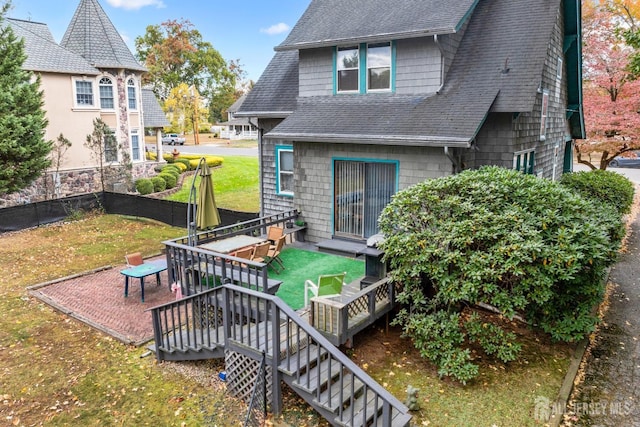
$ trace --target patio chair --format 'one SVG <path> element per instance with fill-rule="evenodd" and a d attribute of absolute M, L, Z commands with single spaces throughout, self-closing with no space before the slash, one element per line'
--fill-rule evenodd
<path fill-rule="evenodd" d="M 304 307 L 309 306 L 309 293 L 316 297 L 333 297 L 338 296 L 341 294 L 345 276 L 346 276 L 346 272 L 341 273 L 324 275 L 320 275 L 318 279 L 317 284 L 310 280 L 305 281 L 304 297 L 305 297 Z"/>
<path fill-rule="evenodd" d="M 275 245 L 278 239 L 284 235 L 284 229 L 280 227 L 274 226 L 269 226 L 267 232 L 267 240 L 272 244 L 270 245 Z"/>
<path fill-rule="evenodd" d="M 125 257 L 127 267 L 131 267 L 143 264 L 144 263 L 142 255 L 140 252 L 134 252 L 136 253 L 126 254 Z"/>
<path fill-rule="evenodd" d="M 234 255 L 234 256 L 238 258 L 245 258 L 243 259 L 251 260 L 253 255 L 254 249 L 253 245 L 249 247 L 247 247 L 237 250 Z M 233 264 L 238 265 L 246 266 L 246 265 L 239 262 L 234 261 Z"/>
<path fill-rule="evenodd" d="M 278 266 L 285 270 L 285 266 L 280 258 L 280 254 L 285 243 L 286 236 L 284 235 L 278 238 L 275 245 L 271 245 L 268 252 L 266 256 L 266 263 L 268 267 L 270 266 L 277 272 L 275 273 L 280 273 Z"/>
<path fill-rule="evenodd" d="M 255 245 L 252 257 L 252 260 L 265 263 L 267 259 L 267 258 L 271 245 L 268 241 L 265 241 L 265 242 Z"/>

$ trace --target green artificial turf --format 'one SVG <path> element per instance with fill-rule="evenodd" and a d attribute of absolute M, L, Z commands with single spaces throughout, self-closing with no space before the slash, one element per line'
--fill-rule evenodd
<path fill-rule="evenodd" d="M 346 272 L 345 282 L 349 283 L 364 276 L 365 266 L 363 261 L 340 256 L 294 248 L 285 248 L 280 256 L 286 268 L 278 274 L 270 268 L 269 277 L 283 281 L 276 295 L 294 310 L 304 307 L 304 283 L 308 278 L 317 284 L 319 275 Z"/>

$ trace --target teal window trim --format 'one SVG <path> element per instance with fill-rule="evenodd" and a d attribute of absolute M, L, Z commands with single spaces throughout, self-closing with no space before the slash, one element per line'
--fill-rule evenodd
<path fill-rule="evenodd" d="M 280 179 L 281 181 L 280 158 L 280 152 L 285 151 L 293 153 L 293 145 L 275 145 L 275 158 L 276 180 L 276 194 L 280 196 L 287 197 L 294 197 L 294 193 L 286 191 L 281 191 L 281 185 Z M 293 169 L 290 173 L 293 174 Z"/>
<path fill-rule="evenodd" d="M 400 164 L 399 160 L 380 159 L 368 158 L 345 157 L 331 157 L 331 169 L 332 201 L 335 197 L 334 191 L 335 175 L 335 167 L 336 161 L 347 161 L 367 163 L 387 163 L 395 165 L 395 193 L 399 192 Z M 333 202 L 331 204 L 331 230 L 335 230 L 335 206 Z"/>
<path fill-rule="evenodd" d="M 361 43 L 358 45 L 359 63 L 358 61 L 359 70 L 358 74 L 359 78 L 358 87 L 358 93 L 363 94 L 368 94 L 367 88 L 368 80 L 367 75 L 368 71 L 367 66 L 367 43 Z M 391 41 L 391 62 L 390 66 L 391 72 L 390 92 L 395 93 L 396 89 L 396 68 L 397 46 L 396 41 Z M 334 46 L 332 50 L 332 60 L 333 68 L 332 72 L 333 86 L 333 95 L 342 94 L 338 90 L 338 72 L 337 68 L 338 46 Z M 345 91 L 344 94 L 352 94 L 356 91 Z M 373 91 L 378 92 L 388 93 L 387 91 Z"/>
<path fill-rule="evenodd" d="M 367 92 L 367 44 L 362 42 L 359 46 L 359 94 L 366 94 Z"/>

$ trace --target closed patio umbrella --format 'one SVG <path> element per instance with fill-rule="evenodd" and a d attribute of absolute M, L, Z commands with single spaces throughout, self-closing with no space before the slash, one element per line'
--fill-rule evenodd
<path fill-rule="evenodd" d="M 220 224 L 219 212 L 215 203 L 213 183 L 210 170 L 206 162 L 205 158 L 201 158 L 196 169 L 189 196 L 189 201 L 187 211 L 188 240 L 190 246 L 196 246 L 196 228 L 203 229 L 214 227 Z M 201 178 L 196 198 L 195 179 L 199 174 Z M 195 209 L 195 222 L 193 213 Z"/>
<path fill-rule="evenodd" d="M 200 171 L 201 180 L 199 186 L 199 190 L 197 199 L 196 222 L 197 228 L 202 229 L 212 228 L 220 224 L 220 216 L 215 202 L 214 189 L 211 172 L 207 164 L 203 161 L 203 166 Z"/>

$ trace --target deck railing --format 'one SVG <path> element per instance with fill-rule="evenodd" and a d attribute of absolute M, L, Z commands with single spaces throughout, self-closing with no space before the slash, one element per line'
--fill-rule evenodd
<path fill-rule="evenodd" d="M 325 412 L 324 415 L 343 425 L 361 425 L 357 419 L 371 419 L 373 425 L 392 425 L 392 418 L 407 413 L 407 408 L 302 318 L 278 297 L 232 285 L 224 285 L 177 301 L 152 308 L 152 314 L 156 347 L 156 356 L 160 361 L 172 352 L 186 352 L 199 344 L 210 350 L 221 347 L 253 357 L 257 360 L 264 354 L 272 373 L 272 412 L 279 414 L 282 410 L 281 380 L 286 380 L 302 390 L 308 390 L 317 408 L 327 408 L 336 407 L 336 412 Z M 355 412 L 356 384 L 369 403 L 363 411 Z M 332 381 L 320 385 L 320 375 L 309 375 L 321 359 L 324 371 Z"/>
<path fill-rule="evenodd" d="M 331 298 L 315 297 L 310 299 L 310 309 L 309 322 L 336 346 L 342 345 L 349 342 L 359 332 L 393 309 L 396 302 L 397 283 L 392 282 L 388 276 L 350 295 L 343 295 L 337 298 Z"/>

